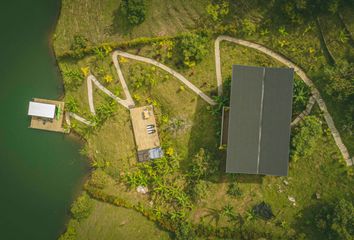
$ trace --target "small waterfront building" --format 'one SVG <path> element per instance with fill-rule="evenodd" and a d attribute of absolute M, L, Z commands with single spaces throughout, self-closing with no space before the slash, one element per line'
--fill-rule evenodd
<path fill-rule="evenodd" d="M 40 118 L 54 119 L 55 115 L 56 107 L 56 105 L 52 104 L 43 103 L 31 101 L 29 103 L 28 114 L 29 116 L 42 117 Z"/>
<path fill-rule="evenodd" d="M 130 109 L 130 113 L 133 129 L 135 141 L 137 148 L 138 161 L 141 162 L 147 161 L 153 159 L 160 158 L 163 156 L 163 152 L 160 147 L 160 143 L 157 129 L 156 122 L 153 110 L 153 106 L 146 106 L 142 107 L 134 108 Z"/>
<path fill-rule="evenodd" d="M 286 68 L 271 68 L 234 65 L 232 75 L 230 106 L 229 108 L 224 108 L 222 129 L 221 144 L 227 146 L 226 172 L 231 173 L 262 174 L 267 175 L 286 176 L 288 172 L 290 133 L 290 128 L 292 112 L 293 80 L 294 69 Z"/>
<path fill-rule="evenodd" d="M 60 101 L 44 99 L 34 98 L 29 103 L 28 114 L 31 118 L 30 128 L 39 129 L 48 131 L 52 131 L 65 133 L 69 131 L 64 128 L 63 124 L 64 114 L 64 102 Z"/>

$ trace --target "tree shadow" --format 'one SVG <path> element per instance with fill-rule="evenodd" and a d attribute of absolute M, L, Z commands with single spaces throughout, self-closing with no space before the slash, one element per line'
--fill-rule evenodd
<path fill-rule="evenodd" d="M 122 2 L 117 9 L 113 11 L 113 21 L 111 25 L 107 28 L 107 32 L 111 35 L 118 34 L 125 36 L 131 35 L 130 34 L 131 32 L 134 27 L 134 26 L 129 23 L 127 19 L 127 15 L 123 7 L 123 6 Z"/>
<path fill-rule="evenodd" d="M 318 202 L 310 205 L 300 211 L 295 218 L 293 225 L 292 223 L 292 228 L 295 229 L 298 235 L 306 238 L 307 239 L 327 239 L 326 231 L 320 230 L 317 226 L 317 225 L 322 223 L 316 219 L 316 215 L 321 212 L 328 207 L 328 203 L 327 203 L 323 201 L 318 201 Z"/>

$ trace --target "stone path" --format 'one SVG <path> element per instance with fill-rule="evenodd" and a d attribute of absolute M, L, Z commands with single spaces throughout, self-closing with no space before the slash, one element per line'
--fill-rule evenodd
<path fill-rule="evenodd" d="M 87 125 L 92 126 L 94 125 L 89 121 L 78 115 L 74 113 L 70 112 L 69 113 L 70 117 L 71 117 Z"/>
<path fill-rule="evenodd" d="M 220 62 L 220 51 L 219 46 L 221 41 L 228 41 L 240 45 L 247 47 L 252 48 L 270 56 L 287 66 L 294 69 L 294 70 L 303 81 L 310 87 L 312 95 L 322 112 L 328 126 L 335 141 L 335 142 L 339 149 L 343 158 L 346 162 L 347 166 L 352 166 L 353 162 L 346 147 L 343 142 L 331 116 L 324 101 L 321 96 L 319 92 L 309 77 L 305 73 L 302 69 L 292 62 L 281 55 L 259 44 L 240 39 L 233 38 L 228 36 L 219 36 L 216 40 L 215 44 L 216 70 L 217 77 L 218 91 L 222 93 L 222 82 Z"/>

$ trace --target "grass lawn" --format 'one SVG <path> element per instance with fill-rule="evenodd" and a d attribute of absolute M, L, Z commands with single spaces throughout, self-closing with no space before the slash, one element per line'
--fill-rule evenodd
<path fill-rule="evenodd" d="M 176 0 L 172 1 L 158 0 L 147 0 L 147 12 L 145 21 L 137 27 L 131 27 L 122 16 L 121 0 L 106 0 L 102 1 L 82 0 L 63 0 L 62 3 L 61 15 L 55 32 L 54 43 L 55 51 L 59 54 L 64 51 L 69 49 L 75 35 L 79 35 L 84 37 L 92 44 L 117 41 L 128 40 L 140 37 L 148 37 L 168 35 L 173 35 L 194 28 L 199 17 L 205 13 L 205 8 L 208 2 L 207 0 L 195 0 L 191 1 L 185 0 Z"/>
<path fill-rule="evenodd" d="M 271 205 L 273 212 L 276 216 L 272 221 L 266 221 L 255 218 L 249 218 L 246 224 L 251 225 L 258 230 L 266 228 L 271 232 L 276 233 L 285 238 L 296 229 L 297 233 L 304 232 L 308 239 L 321 239 L 321 232 L 315 231 L 312 225 L 314 213 L 311 211 L 311 207 L 316 205 L 325 200 L 339 199 L 344 198 L 349 199 L 354 193 L 352 188 L 353 178 L 347 177 L 345 167 L 338 161 L 339 155 L 338 150 L 331 137 L 331 136 L 324 134 L 322 139 L 317 145 L 312 155 L 301 159 L 297 162 L 291 162 L 290 164 L 288 177 L 283 177 L 261 176 L 240 174 L 228 175 L 222 174 L 218 182 L 209 182 L 208 193 L 200 203 L 196 205 L 191 214 L 191 219 L 196 222 L 203 221 L 212 224 L 216 224 L 216 219 L 212 211 L 221 209 L 228 204 L 232 206 L 234 210 L 247 218 L 248 215 L 254 205 L 264 201 Z M 232 197 L 227 194 L 228 186 L 230 182 L 237 182 L 242 194 L 240 197 Z M 222 216 L 217 224 L 220 226 L 229 226 L 228 218 Z M 296 201 L 295 207 L 288 199 L 288 197 L 294 197 Z M 314 197 L 317 192 L 321 195 L 320 201 Z"/>
<path fill-rule="evenodd" d="M 89 217 L 81 222 L 77 231 L 77 240 L 98 240 L 96 239 L 104 240 L 129 239 L 141 239 L 164 240 L 171 239 L 169 233 L 158 228 L 155 223 L 146 219 L 145 217 L 133 210 L 117 207 L 97 201 L 95 201 L 94 207 Z"/>

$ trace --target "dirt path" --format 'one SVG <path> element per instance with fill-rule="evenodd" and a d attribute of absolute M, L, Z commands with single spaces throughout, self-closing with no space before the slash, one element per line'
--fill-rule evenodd
<path fill-rule="evenodd" d="M 161 63 L 149 58 L 144 57 L 124 52 L 118 50 L 114 52 L 114 55 L 119 55 L 124 57 L 127 58 L 151 64 L 160 68 L 169 73 L 176 78 L 186 85 L 189 88 L 202 98 L 211 105 L 215 105 L 217 103 L 205 94 L 198 88 L 189 81 L 183 76 L 174 70 Z"/>
<path fill-rule="evenodd" d="M 135 104 L 130 95 L 129 91 L 128 90 L 129 97 L 126 97 L 128 98 L 124 100 L 116 96 L 110 91 L 101 84 L 93 75 L 89 75 L 87 78 L 87 83 L 88 97 L 90 109 L 91 113 L 95 115 L 95 111 L 93 99 L 92 84 L 93 83 L 102 91 L 113 99 L 118 103 L 122 105 L 128 109 L 135 106 Z M 120 79 L 120 81 L 125 83 L 124 79 Z"/>
<path fill-rule="evenodd" d="M 227 41 L 257 50 L 272 57 L 287 66 L 294 69 L 294 70 L 303 81 L 310 87 L 312 95 L 315 100 L 319 106 L 322 112 L 328 126 L 335 141 L 335 142 L 339 149 L 343 158 L 346 162 L 347 166 L 351 166 L 353 163 L 348 151 L 342 140 L 338 131 L 324 101 L 321 96 L 319 92 L 315 86 L 312 81 L 305 73 L 302 69 L 292 62 L 279 54 L 259 44 L 240 39 L 233 38 L 228 36 L 219 36 L 215 42 L 215 47 L 216 67 L 217 71 L 216 72 L 217 76 L 218 92 L 222 92 L 222 81 L 220 61 L 220 48 L 219 46 L 221 41 Z"/>

